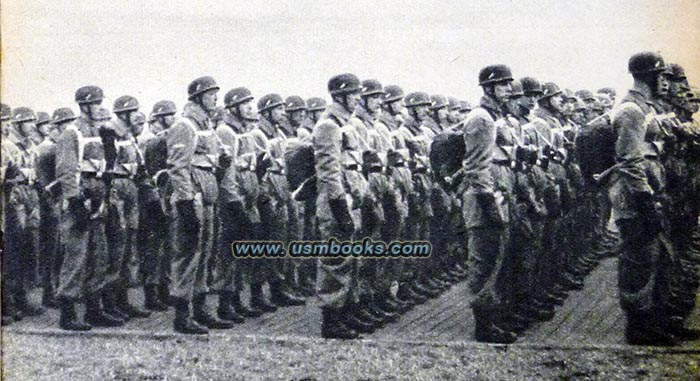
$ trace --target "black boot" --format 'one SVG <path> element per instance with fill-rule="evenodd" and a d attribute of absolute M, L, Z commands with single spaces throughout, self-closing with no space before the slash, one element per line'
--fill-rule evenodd
<path fill-rule="evenodd" d="M 277 306 L 267 299 L 264 294 L 262 288 L 262 284 L 251 284 L 251 299 L 250 303 L 252 307 L 256 308 L 265 312 L 273 312 L 277 311 Z"/>
<path fill-rule="evenodd" d="M 507 331 L 497 326 L 493 323 L 491 314 L 481 307 L 472 307 L 475 321 L 475 329 L 474 336 L 476 341 L 481 342 L 509 344 L 514 342 L 517 340 L 517 336 L 512 332 Z"/>
<path fill-rule="evenodd" d="M 129 321 L 129 315 L 119 309 L 116 302 L 115 288 L 111 286 L 108 286 L 103 289 L 102 294 L 102 301 L 104 309 L 108 314 L 124 321 Z"/>
<path fill-rule="evenodd" d="M 85 319 L 88 324 L 98 327 L 116 327 L 125 324 L 124 320 L 118 318 L 105 313 L 102 307 L 100 300 L 101 298 L 99 293 L 88 295 L 86 303 L 86 308 Z"/>
<path fill-rule="evenodd" d="M 356 312 L 360 310 L 360 307 L 358 305 L 354 304 L 345 306 L 341 311 L 340 309 L 338 316 L 342 317 L 342 322 L 345 326 L 354 330 L 360 333 L 373 333 L 377 325 L 376 321 L 370 321 L 366 320 L 362 317 L 358 317 Z"/>
<path fill-rule="evenodd" d="M 25 290 L 20 290 L 15 296 L 16 307 L 21 311 L 24 316 L 37 316 L 42 315 L 45 311 L 44 307 L 38 306 L 34 306 L 28 301 Z"/>
<path fill-rule="evenodd" d="M 193 319 L 198 323 L 205 326 L 210 329 L 228 329 L 233 328 L 234 324 L 233 322 L 226 320 L 221 320 L 210 314 L 206 309 L 206 294 L 199 294 L 193 298 Z"/>
<path fill-rule="evenodd" d="M 667 324 L 669 328 L 669 332 L 675 336 L 680 340 L 685 341 L 694 341 L 700 339 L 700 330 L 691 328 L 686 328 L 684 325 L 684 319 L 679 316 L 673 316 L 668 319 Z"/>
<path fill-rule="evenodd" d="M 270 283 L 271 298 L 273 303 L 279 306 L 296 306 L 305 305 L 305 300 L 294 295 L 291 292 L 287 291 L 281 282 Z"/>
<path fill-rule="evenodd" d="M 146 309 L 153 311 L 164 311 L 168 309 L 168 307 L 166 304 L 162 303 L 158 296 L 157 286 L 153 284 L 148 284 L 144 286 L 144 293 L 145 301 L 144 305 Z"/>
<path fill-rule="evenodd" d="M 342 323 L 342 319 L 337 309 L 333 309 L 329 307 L 322 307 L 322 338 L 345 339 L 355 339 L 359 337 L 358 333 L 352 329 L 346 326 Z"/>
<path fill-rule="evenodd" d="M 77 314 L 75 308 L 75 304 L 73 300 L 68 298 L 59 298 L 57 301 L 59 306 L 60 312 L 60 316 L 59 325 L 61 329 L 73 331 L 87 331 L 91 330 L 92 326 L 88 324 L 80 322 L 77 318 Z"/>
<path fill-rule="evenodd" d="M 205 327 L 200 325 L 191 318 L 189 308 L 189 302 L 185 299 L 173 298 L 173 302 L 175 306 L 174 331 L 185 334 L 207 334 L 209 330 Z"/>
<path fill-rule="evenodd" d="M 2 326 L 10 325 L 15 322 L 14 316 L 15 314 L 14 300 L 10 295 L 6 294 L 6 290 L 3 290 L 2 301 Z"/>
<path fill-rule="evenodd" d="M 53 309 L 58 308 L 57 301 L 56 303 L 53 287 L 49 286 L 43 288 L 42 300 L 42 304 L 44 307 Z"/>
<path fill-rule="evenodd" d="M 128 297 L 128 287 L 120 287 L 118 290 L 116 302 L 119 309 L 125 313 L 131 318 L 145 318 L 150 317 L 151 313 L 147 311 L 141 309 L 134 305 L 130 304 Z"/>
<path fill-rule="evenodd" d="M 628 314 L 627 319 L 627 323 L 625 331 L 625 339 L 628 344 L 633 345 L 656 346 L 675 346 L 680 344 L 679 339 L 665 329 L 656 324 L 655 319 L 642 315 L 636 316 Z"/>
<path fill-rule="evenodd" d="M 217 310 L 217 314 L 220 319 L 227 320 L 232 322 L 236 324 L 240 324 L 244 322 L 244 318 L 236 312 L 232 305 L 233 296 L 234 292 L 227 292 L 225 291 L 220 293 L 219 298 L 219 304 Z"/>
<path fill-rule="evenodd" d="M 169 292 L 169 288 L 167 284 L 159 284 L 158 286 L 157 284 L 158 297 L 161 302 L 169 306 L 175 306 L 175 302 L 173 297 L 171 296 Z"/>
<path fill-rule="evenodd" d="M 251 307 L 248 307 L 244 305 L 240 297 L 240 292 L 234 292 L 232 296 L 232 306 L 236 312 L 240 315 L 244 317 L 255 318 L 260 316 L 264 313 L 262 310 Z"/>

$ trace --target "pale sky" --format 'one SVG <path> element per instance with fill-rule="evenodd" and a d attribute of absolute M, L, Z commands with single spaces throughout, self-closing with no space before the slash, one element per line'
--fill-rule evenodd
<path fill-rule="evenodd" d="M 632 83 L 626 66 L 629 55 L 642 50 L 659 51 L 667 61 L 683 65 L 692 84 L 700 85 L 700 1 L 627 0 L 623 1 L 541 1 L 529 4 L 523 1 L 365 1 L 342 2 L 310 0 L 284 1 L 210 1 L 179 0 L 159 3 L 140 0 L 74 0 L 68 1 L 2 0 L 1 18 L 2 40 L 2 101 L 14 107 L 24 105 L 50 112 L 58 107 L 75 106 L 72 95 L 79 86 L 90 84 L 103 86 L 110 109 L 113 99 L 126 93 L 138 97 L 145 112 L 159 99 L 172 99 L 180 108 L 186 100 L 186 85 L 197 76 L 212 75 L 221 85 L 220 102 L 228 88 L 248 86 L 257 98 L 269 92 L 306 97 L 327 96 L 326 85 L 330 75 L 350 71 L 362 79 L 376 78 L 385 84 L 399 84 L 406 90 L 445 94 L 475 102 L 481 94 L 476 82 L 479 69 L 488 64 L 503 63 L 511 66 L 515 77 L 531 76 L 575 90 L 611 86 L 623 92 Z"/>

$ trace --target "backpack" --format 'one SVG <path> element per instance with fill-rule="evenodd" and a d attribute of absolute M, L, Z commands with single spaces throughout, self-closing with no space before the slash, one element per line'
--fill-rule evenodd
<path fill-rule="evenodd" d="M 313 144 L 311 139 L 305 139 L 294 144 L 290 144 L 287 148 L 284 154 L 284 159 L 286 171 L 286 177 L 295 200 L 300 201 L 307 200 L 316 196 L 315 163 Z"/>
<path fill-rule="evenodd" d="M 611 167 L 615 165 L 616 161 L 615 142 L 616 144 L 617 135 L 613 128 L 610 113 L 605 113 L 591 121 L 580 129 L 575 141 L 575 153 L 580 169 L 585 181 L 590 184 L 595 184 L 596 182 L 593 177 L 594 174 L 599 174 Z"/>
<path fill-rule="evenodd" d="M 462 162 L 466 153 L 466 148 L 463 135 L 461 129 L 454 127 L 443 131 L 436 135 L 431 142 L 429 158 L 432 171 L 440 177 L 450 176 L 462 168 Z"/>

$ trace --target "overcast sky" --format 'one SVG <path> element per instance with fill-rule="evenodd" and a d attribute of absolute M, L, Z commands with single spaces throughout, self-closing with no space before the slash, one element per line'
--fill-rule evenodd
<path fill-rule="evenodd" d="M 2 101 L 14 107 L 25 105 L 49 111 L 62 106 L 73 106 L 73 93 L 80 85 L 93 84 L 103 87 L 110 106 L 114 98 L 128 93 L 137 97 L 148 112 L 155 101 L 169 97 L 181 107 L 185 100 L 187 83 L 201 75 L 212 75 L 222 87 L 221 100 L 228 89 L 247 85 L 257 97 L 274 91 L 283 95 L 326 96 L 326 82 L 334 73 L 353 72 L 361 78 L 375 78 L 386 84 L 399 84 L 407 91 L 426 91 L 477 101 L 481 93 L 476 81 L 479 68 L 492 63 L 510 64 L 516 77 L 529 75 L 576 90 L 612 86 L 623 92 L 632 82 L 626 71 L 629 55 L 641 50 L 659 50 L 668 61 L 683 64 L 692 83 L 700 84 L 700 1 L 562 1 L 542 1 L 528 5 L 523 1 L 394 1 L 364 1 L 343 2 L 310 0 L 282 1 L 205 1 L 183 0 L 163 2 L 136 0 L 90 1 L 2 0 Z"/>

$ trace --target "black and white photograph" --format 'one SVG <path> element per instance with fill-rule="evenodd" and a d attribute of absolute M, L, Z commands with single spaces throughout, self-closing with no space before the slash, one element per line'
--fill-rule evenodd
<path fill-rule="evenodd" d="M 1 191 L 0 380 L 700 380 L 700 0 L 473 1 L 181 0 L 147 2 L 134 0 L 3 0 L 0 9 Z"/>

